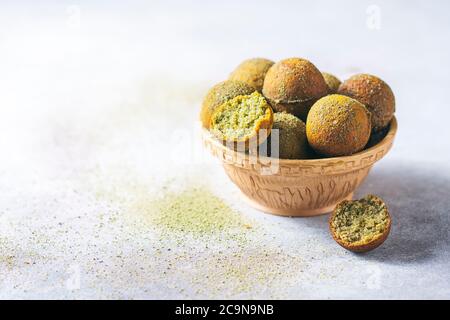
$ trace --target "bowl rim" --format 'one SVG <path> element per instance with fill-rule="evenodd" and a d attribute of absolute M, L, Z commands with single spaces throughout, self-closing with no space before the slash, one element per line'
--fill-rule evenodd
<path fill-rule="evenodd" d="M 310 166 L 319 165 L 323 165 L 332 162 L 341 162 L 350 161 L 357 157 L 359 157 L 373 153 L 375 150 L 383 148 L 386 145 L 392 143 L 393 139 L 397 133 L 398 125 L 397 119 L 394 115 L 391 121 L 389 129 L 383 139 L 376 144 L 366 149 L 348 156 L 329 157 L 325 158 L 315 159 L 277 159 L 280 165 L 285 165 L 289 166 L 302 165 Z M 215 147 L 221 150 L 221 151 L 234 157 L 239 157 L 254 161 L 255 163 L 260 162 L 269 162 L 275 158 L 264 156 L 257 156 L 243 153 L 228 148 L 215 138 L 209 130 L 203 127 L 202 129 L 204 138 L 213 143 Z"/>

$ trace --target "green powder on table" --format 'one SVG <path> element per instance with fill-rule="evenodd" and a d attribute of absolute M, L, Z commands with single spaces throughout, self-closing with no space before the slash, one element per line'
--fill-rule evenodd
<path fill-rule="evenodd" d="M 159 200 L 155 201 L 154 205 L 158 213 L 154 220 L 157 226 L 168 231 L 188 233 L 199 236 L 225 232 L 228 230 L 239 229 L 246 229 L 251 228 L 238 213 L 209 191 L 209 190 L 202 188 L 190 188 L 178 194 L 169 194 Z"/>

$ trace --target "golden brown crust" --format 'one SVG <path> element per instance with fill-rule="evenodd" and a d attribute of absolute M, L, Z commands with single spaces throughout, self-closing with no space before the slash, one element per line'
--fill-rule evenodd
<path fill-rule="evenodd" d="M 353 99 L 345 96 L 335 94 L 322 98 L 315 103 L 309 112 L 306 124 L 306 132 L 308 141 L 311 147 L 318 153 L 325 156 L 343 156 L 352 154 L 361 151 L 369 141 L 371 130 L 370 114 L 367 110 L 364 105 Z"/>
<path fill-rule="evenodd" d="M 291 114 L 283 112 L 274 113 L 274 119 L 272 127 L 272 136 L 275 129 L 278 130 L 278 157 L 281 159 L 304 159 L 309 157 L 310 149 L 306 137 L 306 126 L 303 121 Z M 269 143 L 271 156 L 274 156 L 272 148 L 274 147 L 269 138 Z"/>
<path fill-rule="evenodd" d="M 275 63 L 267 72 L 263 87 L 263 94 L 268 99 L 275 111 L 285 111 L 305 119 L 305 115 L 314 101 L 324 96 L 328 93 L 328 87 L 321 73 L 312 63 L 305 59 L 297 58 L 289 58 Z"/>
<path fill-rule="evenodd" d="M 251 86 L 256 90 L 260 92 L 262 91 L 264 80 L 267 73 L 270 68 L 274 63 L 273 61 L 263 58 L 253 58 L 244 61 L 236 67 L 236 69 L 229 75 L 229 80 L 240 81 L 246 83 Z"/>
<path fill-rule="evenodd" d="M 386 211 L 388 219 L 386 227 L 382 234 L 377 237 L 366 243 L 360 244 L 356 244 L 344 241 L 337 235 L 337 232 L 333 225 L 332 221 L 335 219 L 337 212 L 340 206 L 344 206 L 350 202 L 350 200 L 344 200 L 337 205 L 333 211 L 329 218 L 329 229 L 332 236 L 335 241 L 341 246 L 346 249 L 351 251 L 360 253 L 369 251 L 374 249 L 381 245 L 387 238 L 390 232 L 391 226 L 391 218 L 388 210 L 386 206 Z M 370 196 L 384 204 L 384 202 L 378 197 L 371 195 Z"/>
<path fill-rule="evenodd" d="M 239 81 L 226 80 L 217 84 L 210 89 L 205 97 L 203 101 L 201 110 L 200 115 L 200 119 L 202 123 L 203 127 L 209 129 L 211 117 L 215 109 L 227 101 L 236 97 L 240 95 L 247 95 L 252 93 L 256 90 L 247 84 Z"/>
<path fill-rule="evenodd" d="M 339 88 L 338 93 L 354 98 L 364 104 L 372 114 L 372 128 L 375 132 L 381 130 L 387 126 L 393 117 L 395 110 L 395 97 L 389 85 L 379 78 L 375 76 L 367 74 L 357 74 L 342 83 Z"/>
<path fill-rule="evenodd" d="M 340 84 L 341 86 L 341 81 L 335 76 L 332 74 L 326 72 L 322 72 L 322 74 L 326 83 L 328 87 L 330 95 L 331 94 L 336 93 L 339 88 Z"/>
<path fill-rule="evenodd" d="M 312 106 L 317 100 L 318 99 L 313 99 L 301 102 L 293 103 L 284 103 L 280 102 L 278 103 L 274 101 L 273 101 L 266 97 L 266 98 L 269 103 L 274 109 L 277 112 L 286 112 L 292 114 L 297 117 L 306 122 L 307 116 Z"/>

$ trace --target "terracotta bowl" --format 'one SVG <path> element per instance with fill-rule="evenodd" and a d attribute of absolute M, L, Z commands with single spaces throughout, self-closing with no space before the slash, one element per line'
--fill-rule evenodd
<path fill-rule="evenodd" d="M 350 156 L 320 159 L 300 160 L 277 159 L 268 157 L 254 156 L 231 150 L 218 141 L 204 128 L 203 133 L 203 141 L 205 146 L 215 156 L 220 159 L 227 174 L 233 183 L 238 186 L 247 201 L 254 207 L 268 213 L 286 216 L 313 216 L 331 212 L 337 203 L 345 199 L 351 199 L 355 190 L 367 176 L 374 163 L 383 158 L 392 146 L 397 129 L 397 120 L 393 118 L 386 136 L 376 144 L 360 152 Z"/>

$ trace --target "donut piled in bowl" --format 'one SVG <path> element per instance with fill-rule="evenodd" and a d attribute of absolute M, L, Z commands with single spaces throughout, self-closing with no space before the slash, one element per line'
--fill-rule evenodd
<path fill-rule="evenodd" d="M 283 159 L 311 159 L 347 156 L 357 153 L 381 140 L 388 130 L 395 111 L 395 97 L 389 85 L 376 76 L 367 74 L 357 74 L 342 82 L 334 75 L 321 71 L 311 62 L 302 58 L 289 58 L 276 62 L 261 58 L 252 58 L 244 61 L 233 71 L 228 79 L 210 88 L 203 101 L 200 116 L 203 127 L 211 131 L 216 138 L 229 147 L 242 152 L 258 152 L 266 149 L 266 155 Z M 264 148 L 259 147 L 264 144 Z"/>

